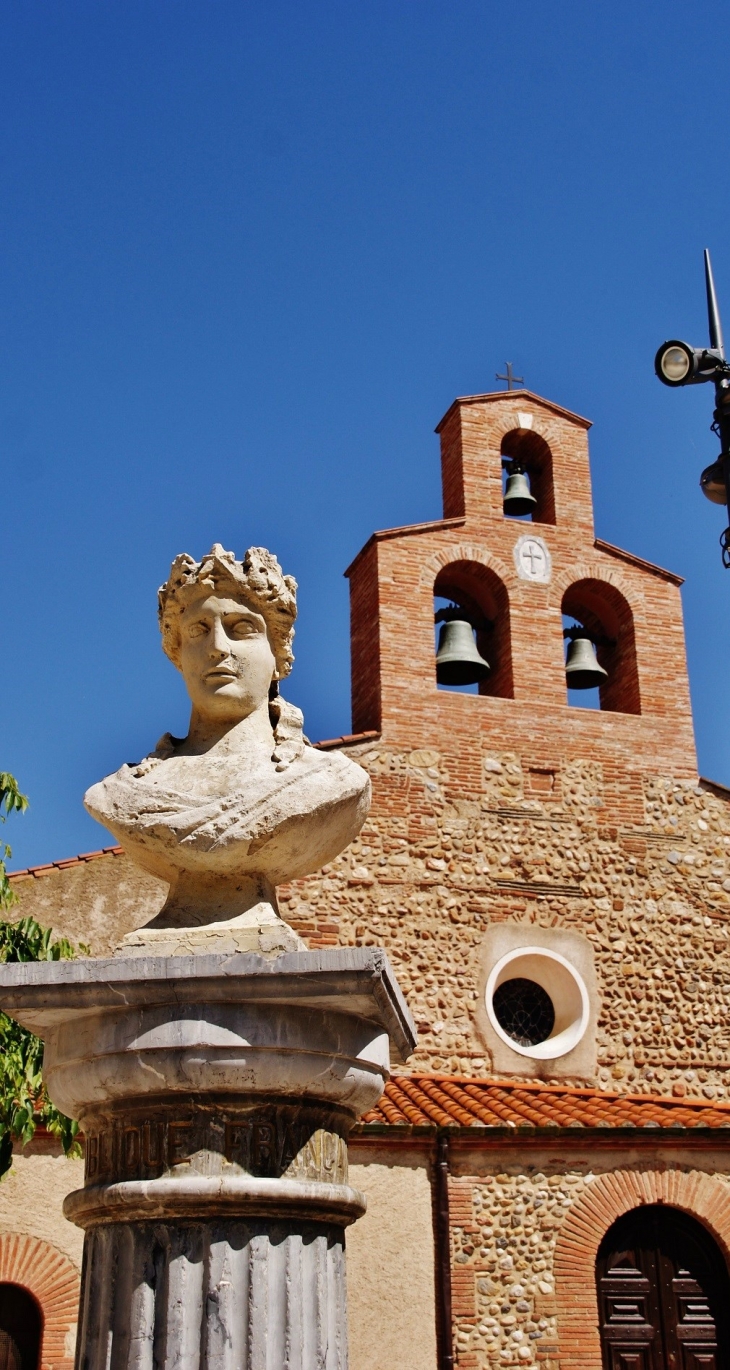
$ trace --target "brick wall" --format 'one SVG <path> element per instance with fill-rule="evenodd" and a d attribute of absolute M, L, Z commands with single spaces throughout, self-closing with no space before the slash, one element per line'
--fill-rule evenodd
<path fill-rule="evenodd" d="M 78 1272 L 67 1257 L 50 1244 L 35 1237 L 19 1234 L 0 1234 L 0 1281 L 21 1286 L 33 1296 L 40 1307 L 43 1321 L 40 1370 L 73 1370 L 80 1281 Z"/>
<path fill-rule="evenodd" d="M 468 747 L 478 735 L 498 736 L 502 747 L 522 751 L 526 745 L 553 758 L 588 754 L 630 769 L 690 776 L 696 767 L 678 578 L 594 539 L 585 421 L 523 392 L 455 402 L 442 426 L 445 521 L 375 534 L 350 567 L 354 729 L 382 728 L 386 742 L 414 748 L 432 746 L 443 734 L 458 735 Z M 502 589 L 507 605 L 508 639 L 495 641 L 495 670 L 513 681 L 514 700 L 481 698 L 440 691 L 435 688 L 433 598 L 436 581 L 458 566 L 465 589 L 464 568 L 483 568 Z M 592 713 L 567 707 L 561 615 L 578 606 L 613 639 L 613 677 L 604 693 L 604 710 Z M 501 448 L 519 431 L 550 446 L 556 524 L 525 523 L 502 516 Z M 553 571 L 548 585 L 519 577 L 513 555 L 517 537 L 532 531 L 547 541 Z"/>
<path fill-rule="evenodd" d="M 589 760 L 567 760 L 551 771 L 526 769 L 516 754 L 486 749 L 468 764 L 478 775 L 473 785 L 464 780 L 468 768 L 444 738 L 443 747 L 400 752 L 373 742 L 347 749 L 373 776 L 373 808 L 364 830 L 349 850 L 315 876 L 280 889 L 281 913 L 314 945 L 385 945 L 418 1024 L 419 1044 L 410 1068 L 480 1075 L 491 1073 L 492 1064 L 476 1020 L 481 945 L 487 928 L 499 921 L 580 931 L 594 946 L 600 1006 L 598 1029 L 598 1084 L 610 1088 L 727 1098 L 730 1080 L 730 803 L 717 787 L 665 777 L 632 776 Z"/>
<path fill-rule="evenodd" d="M 697 783 L 678 578 L 594 538 L 586 421 L 524 392 L 456 401 L 441 425 L 444 521 L 375 534 L 351 566 L 354 727 L 378 729 L 379 737 L 347 748 L 373 776 L 373 809 L 358 842 L 320 874 L 282 891 L 282 911 L 314 945 L 381 943 L 387 947 L 419 1023 L 420 1041 L 413 1068 L 481 1074 L 493 1065 L 476 1023 L 480 946 L 488 925 L 506 920 L 583 932 L 594 946 L 599 988 L 598 1083 L 612 1087 L 725 1097 L 730 1078 L 728 919 L 730 915 L 730 808 L 724 791 Z M 433 589 L 476 605 L 501 624 L 491 641 L 495 670 L 482 695 L 439 691 L 435 685 Z M 604 658 L 611 671 L 600 712 L 567 705 L 561 611 L 579 614 L 611 636 Z M 540 506 L 556 523 L 520 523 L 502 516 L 501 454 L 539 460 Z M 553 562 L 548 585 L 519 578 L 513 554 L 516 537 L 531 531 L 545 539 Z"/>
<path fill-rule="evenodd" d="M 571 1158 L 565 1145 L 537 1154 L 525 1149 L 504 1150 L 502 1156 L 469 1155 L 449 1181 L 452 1231 L 452 1280 L 455 1356 L 460 1370 L 493 1365 L 543 1366 L 545 1370 L 601 1370 L 601 1359 L 595 1277 L 596 1256 L 604 1234 L 623 1213 L 642 1204 L 666 1203 L 692 1214 L 706 1226 L 727 1259 L 730 1252 L 730 1181 L 727 1175 L 711 1173 L 725 1164 L 721 1148 L 695 1155 L 631 1155 L 625 1145 L 615 1141 L 613 1147 L 582 1145 Z"/>

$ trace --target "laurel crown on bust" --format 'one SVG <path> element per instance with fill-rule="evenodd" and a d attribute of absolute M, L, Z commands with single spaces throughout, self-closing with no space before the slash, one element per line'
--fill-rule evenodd
<path fill-rule="evenodd" d="M 240 562 L 217 542 L 200 562 L 184 552 L 173 560 L 168 581 L 158 590 L 158 615 L 164 652 L 179 670 L 181 665 L 180 618 L 186 607 L 204 589 L 242 599 L 263 617 L 276 663 L 275 679 L 281 680 L 290 673 L 294 659 L 292 647 L 297 610 L 296 601 L 297 582 L 292 576 L 284 574 L 278 560 L 268 550 L 258 547 L 249 548 Z"/>

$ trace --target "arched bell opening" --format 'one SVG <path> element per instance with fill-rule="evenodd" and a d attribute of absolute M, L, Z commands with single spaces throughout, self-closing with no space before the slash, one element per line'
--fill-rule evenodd
<path fill-rule="evenodd" d="M 503 465 L 503 509 L 506 516 L 520 518 L 537 523 L 556 524 L 554 494 L 552 453 L 548 444 L 541 436 L 531 430 L 515 429 L 504 435 L 501 445 L 501 453 Z M 529 499 L 535 500 L 531 508 L 528 503 Z"/>
<path fill-rule="evenodd" d="M 35 1298 L 23 1286 L 8 1282 L 0 1282 L 0 1370 L 39 1370 L 43 1324 L 41 1309 Z"/>
<path fill-rule="evenodd" d="M 434 585 L 435 610 L 442 610 L 453 604 L 463 611 L 462 622 L 469 622 L 473 631 L 473 642 L 477 653 L 489 665 L 489 672 L 478 682 L 461 688 L 470 692 L 493 697 L 514 698 L 512 667 L 509 602 L 506 587 L 491 569 L 479 563 L 468 561 L 457 561 L 440 570 Z M 436 649 L 448 635 L 440 631 L 446 624 L 437 624 Z M 458 652 L 459 634 L 453 634 L 452 639 Z M 458 687 L 437 682 L 440 688 L 452 689 Z M 465 634 L 463 640 L 468 651 L 468 642 Z"/>
<path fill-rule="evenodd" d="M 563 623 L 567 631 L 585 629 L 585 634 L 575 633 L 568 640 L 566 667 L 577 668 L 579 682 L 582 667 L 590 672 L 591 660 L 597 665 L 596 684 L 593 688 L 570 689 L 571 672 L 566 669 L 566 683 L 569 705 L 639 715 L 641 710 L 633 615 L 627 600 L 615 587 L 599 580 L 587 579 L 574 583 L 565 593 L 562 604 Z"/>
<path fill-rule="evenodd" d="M 724 1256 L 706 1228 L 694 1217 L 667 1204 L 646 1204 L 627 1212 L 610 1227 L 601 1243 L 596 1260 L 596 1283 L 604 1370 L 614 1370 L 617 1366 L 660 1367 L 702 1367 L 717 1370 L 730 1364 L 730 1281 Z"/>

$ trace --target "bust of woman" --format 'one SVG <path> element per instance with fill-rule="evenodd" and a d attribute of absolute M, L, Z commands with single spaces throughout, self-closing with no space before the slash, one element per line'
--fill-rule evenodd
<path fill-rule="evenodd" d="M 279 682 L 291 672 L 297 584 L 265 548 L 249 548 L 241 562 L 217 543 L 200 563 L 184 553 L 174 560 L 168 580 L 158 593 L 163 650 L 183 674 L 192 705 L 188 735 L 181 740 L 166 733 L 152 753 L 137 765 L 126 765 L 88 790 L 84 800 L 89 813 L 113 833 L 135 863 L 169 883 L 168 899 L 160 913 L 145 927 L 124 939 L 123 948 L 168 951 L 227 949 L 275 952 L 304 945 L 277 915 L 275 885 L 313 872 L 336 856 L 359 832 L 370 806 L 368 773 L 340 753 L 319 753 L 303 737 L 301 712 L 280 697 Z"/>

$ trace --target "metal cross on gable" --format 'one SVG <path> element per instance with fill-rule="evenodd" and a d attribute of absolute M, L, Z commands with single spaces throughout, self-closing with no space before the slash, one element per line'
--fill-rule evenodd
<path fill-rule="evenodd" d="M 500 381 L 505 381 L 507 390 L 510 391 L 524 384 L 524 378 L 513 375 L 512 363 L 508 361 L 505 364 L 506 374 L 496 373 L 496 379 Z"/>

